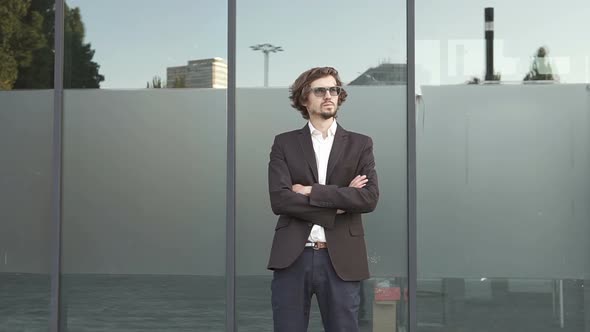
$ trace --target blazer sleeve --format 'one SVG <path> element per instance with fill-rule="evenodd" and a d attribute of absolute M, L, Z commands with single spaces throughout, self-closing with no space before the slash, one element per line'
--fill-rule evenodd
<path fill-rule="evenodd" d="M 270 155 L 270 160 L 268 168 L 268 177 L 270 200 L 272 211 L 277 215 L 285 215 L 316 224 L 329 229 L 334 227 L 334 223 L 337 212 L 337 208 L 329 208 L 314 206 L 310 204 L 310 198 L 304 195 L 296 193 L 292 191 L 292 181 L 288 165 L 286 162 L 283 148 L 278 137 L 275 138 Z"/>
<path fill-rule="evenodd" d="M 367 136 L 367 141 L 363 149 L 359 162 L 359 170 L 358 175 L 366 175 L 368 179 L 367 183 L 364 188 L 339 187 L 336 185 L 327 185 L 313 184 L 310 196 L 310 204 L 314 206 L 340 209 L 350 213 L 368 213 L 373 211 L 376 207 L 379 199 L 378 178 L 375 169 L 375 161 L 373 153 L 373 146 L 372 139 Z"/>

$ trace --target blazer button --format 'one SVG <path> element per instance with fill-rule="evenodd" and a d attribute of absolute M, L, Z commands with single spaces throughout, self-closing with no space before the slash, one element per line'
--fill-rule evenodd
<path fill-rule="evenodd" d="M 311 227 L 313 226 L 313 223 L 308 223 L 308 226 Z"/>

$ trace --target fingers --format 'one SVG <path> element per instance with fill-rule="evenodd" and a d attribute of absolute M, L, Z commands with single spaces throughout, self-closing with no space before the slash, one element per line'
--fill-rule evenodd
<path fill-rule="evenodd" d="M 362 176 L 360 175 L 358 175 L 351 181 L 350 186 L 354 186 L 352 185 L 355 184 L 359 181 L 358 180 L 362 178 Z"/>
<path fill-rule="evenodd" d="M 292 185 L 292 190 L 293 192 L 307 196 L 309 196 L 311 192 L 312 188 L 311 186 L 304 186 L 300 184 L 294 184 L 296 185 Z"/>
<path fill-rule="evenodd" d="M 351 187 L 358 187 L 360 184 L 361 178 L 358 174 L 351 182 L 349 185 Z"/>
<path fill-rule="evenodd" d="M 365 175 L 357 175 L 351 182 L 349 186 L 350 187 L 358 188 L 362 188 L 367 184 L 368 180 L 367 176 Z"/>

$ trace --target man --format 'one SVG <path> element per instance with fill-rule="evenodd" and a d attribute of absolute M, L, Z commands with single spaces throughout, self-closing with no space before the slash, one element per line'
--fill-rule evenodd
<path fill-rule="evenodd" d="M 311 68 L 299 76 L 292 86 L 290 98 L 293 106 L 308 122 L 302 129 L 284 133 L 276 136 L 270 153 L 269 172 L 269 190 L 272 210 L 279 217 L 272 246 L 268 268 L 274 270 L 271 289 L 274 325 L 274 332 L 302 332 L 307 330 L 312 294 L 316 295 L 325 331 L 330 332 L 358 331 L 358 315 L 360 299 L 360 281 L 369 277 L 368 265 L 361 214 L 373 211 L 377 205 L 379 193 L 371 138 L 346 130 L 336 122 L 338 109 L 346 99 L 347 93 L 343 88 L 337 71 L 332 67 Z"/>

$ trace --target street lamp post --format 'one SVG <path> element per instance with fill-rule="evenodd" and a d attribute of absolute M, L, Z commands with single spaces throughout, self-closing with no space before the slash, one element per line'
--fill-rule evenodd
<path fill-rule="evenodd" d="M 494 81 L 494 8 L 488 7 L 484 9 L 485 29 L 486 51 L 486 68 L 485 81 Z"/>
<path fill-rule="evenodd" d="M 267 43 L 263 44 L 259 44 L 252 46 L 250 46 L 251 49 L 257 51 L 261 51 L 263 52 L 265 57 L 264 60 L 265 60 L 264 65 L 264 87 L 268 87 L 268 82 L 269 60 L 269 53 L 271 53 L 282 52 L 283 50 L 281 46 L 275 46 L 271 44 Z"/>

